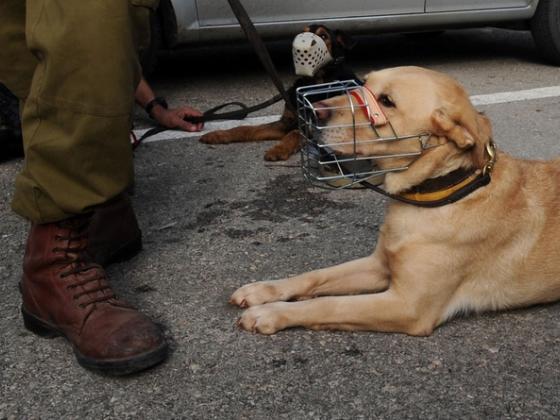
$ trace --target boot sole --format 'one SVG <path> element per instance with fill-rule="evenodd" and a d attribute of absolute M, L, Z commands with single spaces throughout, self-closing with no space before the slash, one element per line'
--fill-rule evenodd
<path fill-rule="evenodd" d="M 158 364 L 165 360 L 168 354 L 168 346 L 165 342 L 160 346 L 153 350 L 128 358 L 103 360 L 87 357 L 81 354 L 74 345 L 72 345 L 74 353 L 79 364 L 86 369 L 93 370 L 107 375 L 116 376 L 123 376 L 142 371 Z M 21 308 L 25 328 L 31 332 L 43 338 L 48 338 L 63 337 L 70 342 L 64 333 L 55 327 L 27 312 L 23 306 Z"/>

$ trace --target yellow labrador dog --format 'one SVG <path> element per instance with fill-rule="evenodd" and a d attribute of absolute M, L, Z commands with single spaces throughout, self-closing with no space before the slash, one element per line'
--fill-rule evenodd
<path fill-rule="evenodd" d="M 370 73 L 365 84 L 376 96 L 385 114 L 398 133 L 431 133 L 428 142 L 430 147 L 423 149 L 420 157 L 397 162 L 380 162 L 380 167 L 410 163 L 409 170 L 386 174 L 385 189 L 397 196 L 406 194 L 429 179 L 445 179 L 448 174 L 461 168 L 474 171 L 475 176 L 491 171 L 491 181 L 456 202 L 434 208 L 424 208 L 391 200 L 380 233 L 376 249 L 371 256 L 283 280 L 257 282 L 243 286 L 232 295 L 230 302 L 246 309 L 239 321 L 240 328 L 269 335 L 286 328 L 299 326 L 314 329 L 365 330 L 403 333 L 421 336 L 431 335 L 435 328 L 459 313 L 501 310 L 560 300 L 560 161 L 536 161 L 518 160 L 500 151 L 493 159 L 491 123 L 473 107 L 465 90 L 452 78 L 430 70 L 414 67 L 400 67 Z M 411 145 L 395 142 L 361 145 L 358 153 L 396 152 Z M 328 112 L 321 116 L 329 124 L 348 123 L 349 114 Z M 348 99 L 338 97 L 326 101 L 329 106 Z M 339 130 L 340 141 L 350 135 Z M 386 127 L 377 127 L 383 136 Z M 357 130 L 372 130 L 366 126 Z"/>

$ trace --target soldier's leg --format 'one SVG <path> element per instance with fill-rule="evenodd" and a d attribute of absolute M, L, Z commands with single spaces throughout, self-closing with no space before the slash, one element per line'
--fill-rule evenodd
<path fill-rule="evenodd" d="M 110 263 L 124 260 L 133 256 L 141 250 L 141 233 L 134 213 L 127 197 L 123 194 L 104 205 L 95 208 L 89 232 L 90 240 L 89 251 L 96 261 L 104 266 Z M 0 29 L 0 83 L 4 83 L 18 96 L 20 104 L 24 104 L 30 88 L 31 82 L 38 60 L 27 47 L 25 34 L 26 12 L 25 0 L 5 0 L 0 3 L 0 18 L 2 22 Z M 9 115 L 10 120 L 6 130 L 0 132 L 0 136 L 5 133 L 0 145 L 0 160 L 23 156 L 23 150 L 19 115 Z M 133 8 L 134 17 L 140 27 L 143 20 L 147 22 L 148 10 L 144 8 Z M 135 33 L 135 43 L 142 47 L 142 35 L 149 40 L 149 34 L 139 28 Z M 5 104 L 0 97 L 0 105 L 12 108 L 17 105 L 13 103 Z M 8 98 L 9 92 L 3 91 L 0 84 L 0 95 L 4 98 Z M 0 114 L 4 112 L 18 112 L 12 109 L 1 109 Z"/>
<path fill-rule="evenodd" d="M 16 180 L 16 189 L 12 205 L 17 213 L 34 222 L 45 223 L 64 219 L 76 214 L 81 214 L 121 193 L 132 181 L 132 156 L 128 138 L 134 90 L 139 78 L 139 69 L 136 58 L 130 3 L 125 0 L 114 1 L 78 2 L 70 0 L 42 0 L 27 3 L 26 26 L 27 45 L 37 59 L 37 63 L 23 111 L 22 122 L 26 160 L 22 171 Z"/>
<path fill-rule="evenodd" d="M 20 214 L 33 222 L 27 242 L 21 286 L 23 301 L 22 310 L 26 327 L 38 334 L 49 337 L 61 334 L 71 342 L 79 362 L 86 367 L 116 374 L 137 372 L 166 358 L 167 346 L 159 328 L 147 318 L 114 295 L 101 266 L 92 263 L 88 253 L 90 238 L 88 231 L 95 209 L 119 195 L 132 181 L 132 161 L 128 135 L 134 90 L 139 78 L 139 70 L 135 53 L 134 12 L 127 0 L 98 0 L 94 2 L 76 2 L 72 0 L 35 0 L 27 2 L 25 27 L 27 45 L 37 61 L 30 88 L 25 102 L 22 121 L 26 156 L 24 168 L 17 180 L 13 208 Z M 0 15 L 0 25 L 11 16 Z"/>

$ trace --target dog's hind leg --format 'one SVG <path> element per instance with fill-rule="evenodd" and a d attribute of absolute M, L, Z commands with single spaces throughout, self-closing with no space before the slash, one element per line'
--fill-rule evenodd
<path fill-rule="evenodd" d="M 290 156 L 299 151 L 301 143 L 300 140 L 299 130 L 295 129 L 289 132 L 285 136 L 281 138 L 280 142 L 276 144 L 270 149 L 265 153 L 265 160 L 272 161 L 287 160 Z"/>
<path fill-rule="evenodd" d="M 266 334 L 272 334 L 280 330 L 291 327 L 303 327 L 318 330 L 324 329 L 345 330 L 355 330 L 405 333 L 411 335 L 426 336 L 431 334 L 436 326 L 440 323 L 441 311 L 437 306 L 421 305 L 411 296 L 402 296 L 397 291 L 389 289 L 383 293 L 354 296 L 325 297 L 299 302 L 278 302 L 255 306 L 246 310 L 238 321 L 238 325 L 245 330 Z"/>
<path fill-rule="evenodd" d="M 378 292 L 386 289 L 389 284 L 389 274 L 383 259 L 378 257 L 375 252 L 372 256 L 359 259 L 328 268 L 313 271 L 290 278 L 273 281 L 264 281 L 248 284 L 238 289 L 230 298 L 230 303 L 243 307 L 258 305 L 270 302 L 291 300 L 296 299 L 300 300 L 312 298 L 316 296 L 353 294 Z"/>

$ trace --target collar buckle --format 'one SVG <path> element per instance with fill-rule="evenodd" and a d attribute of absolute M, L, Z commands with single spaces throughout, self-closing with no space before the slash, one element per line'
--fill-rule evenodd
<path fill-rule="evenodd" d="M 492 139 L 486 144 L 485 148 L 487 153 L 489 157 L 489 159 L 486 163 L 482 169 L 482 173 L 483 175 L 490 174 L 492 171 L 494 167 L 497 157 L 496 150 L 496 146 Z"/>

